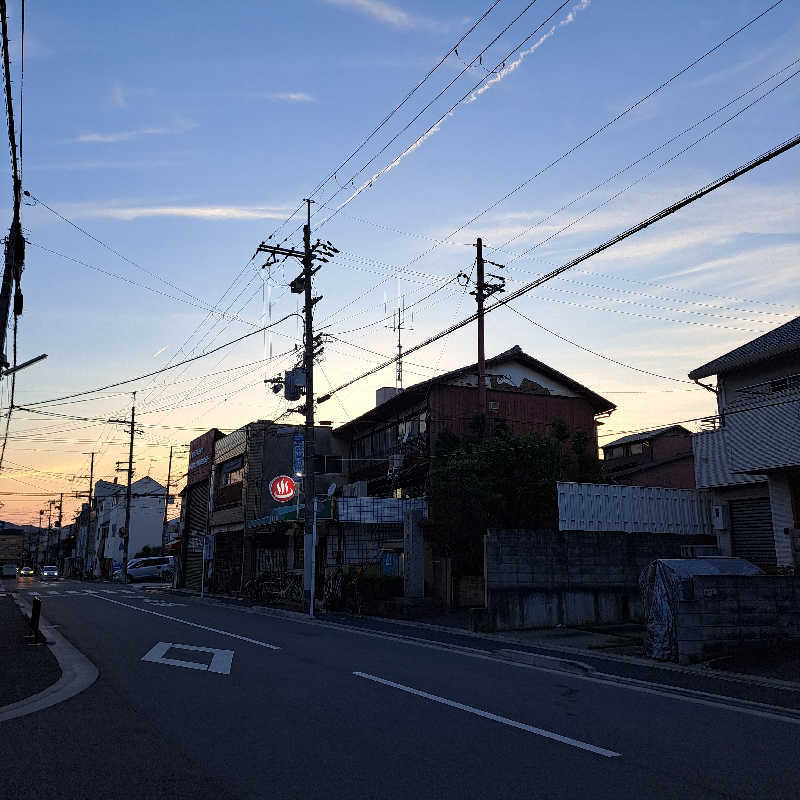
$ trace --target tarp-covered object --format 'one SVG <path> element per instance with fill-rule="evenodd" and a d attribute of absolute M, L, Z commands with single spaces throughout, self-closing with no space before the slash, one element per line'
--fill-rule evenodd
<path fill-rule="evenodd" d="M 693 559 L 658 559 L 652 562 L 642 571 L 639 580 L 644 616 L 646 622 L 645 655 L 658 660 L 678 660 L 675 622 L 681 583 L 697 575 L 763 575 L 762 570 L 744 559 L 738 558 L 709 557 Z"/>

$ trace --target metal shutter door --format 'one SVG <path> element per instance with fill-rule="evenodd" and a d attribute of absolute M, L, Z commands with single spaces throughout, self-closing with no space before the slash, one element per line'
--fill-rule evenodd
<path fill-rule="evenodd" d="M 191 552 L 187 552 L 185 574 L 185 588 L 199 591 L 201 588 L 202 552 Z"/>
<path fill-rule="evenodd" d="M 732 545 L 733 555 L 747 560 L 769 573 L 775 573 L 777 566 L 770 502 L 768 498 L 730 500 L 730 510 Z"/>

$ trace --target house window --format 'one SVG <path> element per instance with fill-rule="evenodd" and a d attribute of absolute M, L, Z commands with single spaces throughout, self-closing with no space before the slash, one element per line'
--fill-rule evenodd
<path fill-rule="evenodd" d="M 625 448 L 622 446 L 618 446 L 610 449 L 610 458 L 618 458 L 624 456 L 625 452 Z"/>
<path fill-rule="evenodd" d="M 776 393 L 788 391 L 795 391 L 800 389 L 800 375 L 793 375 L 780 378 L 770 381 L 770 390 L 772 393 Z"/>
<path fill-rule="evenodd" d="M 98 510 L 102 512 L 104 509 L 104 501 L 100 501 L 98 504 Z"/>
<path fill-rule="evenodd" d="M 227 486 L 233 484 L 242 482 L 244 476 L 243 457 L 239 457 L 223 464 L 221 469 L 220 486 Z"/>
<path fill-rule="evenodd" d="M 641 443 L 635 443 L 630 445 L 630 455 L 642 455 L 644 448 L 644 444 L 640 442 Z"/>
<path fill-rule="evenodd" d="M 327 455 L 325 458 L 325 473 L 342 473 L 342 457 L 338 455 Z"/>
<path fill-rule="evenodd" d="M 119 501 L 119 497 L 118 495 L 114 495 L 112 499 L 112 507 L 117 506 Z"/>

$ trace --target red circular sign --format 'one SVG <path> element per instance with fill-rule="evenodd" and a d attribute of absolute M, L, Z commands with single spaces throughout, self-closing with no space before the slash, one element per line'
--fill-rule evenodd
<path fill-rule="evenodd" d="M 294 498 L 296 491 L 296 485 L 294 480 L 290 476 L 282 475 L 274 478 L 270 484 L 270 491 L 273 498 L 279 502 L 286 502 Z"/>

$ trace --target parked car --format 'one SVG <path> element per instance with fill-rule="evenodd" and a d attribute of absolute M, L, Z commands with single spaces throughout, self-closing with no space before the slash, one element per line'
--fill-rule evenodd
<path fill-rule="evenodd" d="M 53 580 L 57 579 L 59 575 L 57 566 L 51 565 L 46 565 L 42 567 L 42 568 L 40 577 L 42 581 L 47 580 L 53 579 Z"/>
<path fill-rule="evenodd" d="M 151 557 L 135 559 L 128 563 L 127 572 L 128 583 L 140 580 L 158 580 L 165 579 L 172 576 L 174 569 L 174 558 L 171 556 L 159 556 L 157 557 Z M 114 575 L 115 580 L 121 580 L 121 570 L 115 570 Z"/>

